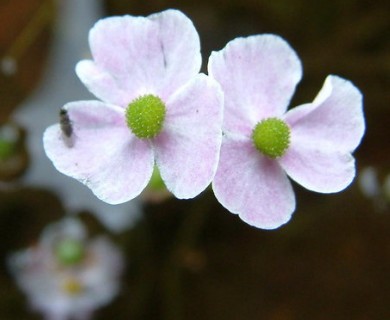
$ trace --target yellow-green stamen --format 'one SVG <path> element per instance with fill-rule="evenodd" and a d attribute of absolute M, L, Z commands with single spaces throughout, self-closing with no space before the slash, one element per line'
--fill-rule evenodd
<path fill-rule="evenodd" d="M 285 122 L 280 119 L 276 118 L 267 118 L 258 123 L 253 130 L 252 135 L 252 139 L 257 150 L 258 150 L 263 154 L 271 158 L 277 158 L 283 156 L 288 148 L 290 143 L 290 128 Z"/>
<path fill-rule="evenodd" d="M 161 132 L 165 118 L 166 110 L 165 104 L 163 102 L 159 97 L 152 95 L 144 95 L 132 101 L 128 106 L 126 110 L 126 121 L 127 125 L 134 134 L 139 138 L 144 139 L 148 139 L 153 138 Z"/>

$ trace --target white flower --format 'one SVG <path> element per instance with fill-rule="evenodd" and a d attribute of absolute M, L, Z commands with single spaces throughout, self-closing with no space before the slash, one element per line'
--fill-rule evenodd
<path fill-rule="evenodd" d="M 35 310 L 42 312 L 47 320 L 89 319 L 93 311 L 100 307 L 109 303 L 119 291 L 119 277 L 123 268 L 123 258 L 117 247 L 104 237 L 99 237 L 92 240 L 87 239 L 86 232 L 83 226 L 76 218 L 67 218 L 46 228 L 37 244 L 27 249 L 12 255 L 9 260 L 9 265 L 18 285 L 28 297 L 31 307 Z"/>

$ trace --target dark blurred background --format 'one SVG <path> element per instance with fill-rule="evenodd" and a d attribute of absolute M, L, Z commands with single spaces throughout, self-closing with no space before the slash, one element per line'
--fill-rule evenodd
<path fill-rule="evenodd" d="M 96 313 L 96 319 L 179 319 L 344 320 L 390 320 L 390 222 L 389 199 L 383 194 L 367 197 L 356 181 L 340 194 L 322 195 L 309 192 L 294 184 L 298 205 L 291 222 L 277 230 L 267 231 L 252 228 L 222 208 L 208 191 L 192 201 L 167 200 L 158 204 L 145 203 L 143 218 L 133 229 L 111 236 L 121 246 L 127 258 L 127 268 L 123 280 L 123 289 L 114 302 Z M 202 70 L 206 72 L 207 58 L 212 50 L 219 50 L 235 37 L 263 33 L 276 33 L 285 38 L 300 56 L 304 69 L 304 76 L 291 106 L 313 101 L 328 74 L 336 74 L 353 81 L 363 92 L 367 129 L 363 142 L 356 152 L 358 173 L 368 167 L 376 169 L 380 186 L 390 172 L 389 113 L 390 65 L 390 2 L 385 0 L 370 1 L 360 0 L 275 0 L 269 1 L 253 0 L 141 1 L 107 0 L 103 2 L 105 15 L 147 15 L 169 8 L 178 8 L 192 19 L 200 35 L 204 60 Z M 0 223 L 2 268 L 0 272 L 0 319 L 41 319 L 41 315 L 30 313 L 26 303 L 26 298 L 16 287 L 5 265 L 5 259 L 12 252 L 32 244 L 46 224 L 60 219 L 66 212 L 62 199 L 55 193 L 41 185 L 27 186 L 20 182 L 29 167 L 29 154 L 25 142 L 29 134 L 28 130 L 12 120 L 12 115 L 34 92 L 43 76 L 53 40 L 59 1 L 39 0 L 0 0 L 0 58 L 2 62 L 0 76 L 0 125 L 15 128 L 18 140 L 13 158 L 0 155 Z M 89 212 L 79 212 L 92 234 L 108 232 Z"/>

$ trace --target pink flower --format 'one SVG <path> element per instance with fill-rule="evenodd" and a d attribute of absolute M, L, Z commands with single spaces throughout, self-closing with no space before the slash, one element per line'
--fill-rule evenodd
<path fill-rule="evenodd" d="M 110 204 L 122 203 L 132 199 L 141 193 L 152 176 L 153 168 L 156 162 L 166 186 L 178 198 L 192 198 L 199 194 L 211 183 L 217 167 L 222 136 L 222 120 L 223 94 L 217 82 L 204 74 L 199 74 L 201 61 L 199 37 L 191 21 L 179 11 L 169 10 L 146 17 L 127 16 L 106 18 L 97 22 L 90 32 L 89 41 L 93 59 L 79 62 L 76 68 L 77 76 L 100 101 L 79 101 L 66 104 L 61 112 L 61 122 L 46 129 L 44 136 L 44 148 L 57 170 L 80 181 L 89 187 L 98 198 Z"/>
<path fill-rule="evenodd" d="M 297 84 L 301 80 L 302 70 L 300 61 L 293 49 L 280 37 L 273 35 L 259 35 L 246 38 L 239 38 L 232 41 L 221 51 L 212 53 L 209 63 L 209 74 L 220 83 L 225 94 L 225 108 L 223 128 L 224 134 L 221 149 L 220 162 L 213 184 L 213 190 L 219 202 L 231 212 L 239 215 L 242 220 L 253 226 L 266 229 L 276 228 L 288 221 L 295 209 L 295 197 L 288 176 L 309 190 L 324 193 L 337 192 L 347 187 L 355 177 L 355 163 L 351 153 L 359 144 L 365 129 L 362 107 L 362 94 L 352 83 L 337 76 L 327 76 L 323 87 L 313 102 L 296 107 L 286 112 L 287 107 Z"/>

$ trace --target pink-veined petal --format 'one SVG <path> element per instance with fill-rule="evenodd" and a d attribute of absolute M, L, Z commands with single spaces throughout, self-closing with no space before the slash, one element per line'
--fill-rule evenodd
<path fill-rule="evenodd" d="M 251 131 L 258 121 L 266 117 L 280 116 L 284 113 L 295 90 L 296 85 L 301 80 L 302 69 L 300 61 L 295 52 L 286 41 L 275 35 L 258 35 L 245 38 L 238 38 L 228 43 L 225 48 L 220 51 L 211 53 L 208 68 L 209 74 L 220 83 L 225 94 L 225 104 L 224 129 L 232 132 L 250 135 Z"/>
<path fill-rule="evenodd" d="M 294 136 L 303 138 L 308 137 L 319 144 L 326 145 L 328 150 L 352 151 L 357 147 L 361 140 L 365 130 L 365 126 L 362 105 L 362 94 L 352 83 L 337 76 L 328 76 L 323 87 L 312 104 L 308 104 L 294 108 L 286 114 L 285 119 L 292 129 Z"/>
<path fill-rule="evenodd" d="M 331 193 L 341 191 L 349 185 L 355 176 L 355 163 L 354 159 L 350 153 L 338 151 L 335 147 L 329 147 L 328 143 L 323 144 L 315 139 L 315 137 L 307 136 L 294 136 L 294 132 L 292 132 L 291 140 L 291 144 L 285 155 L 278 160 L 289 176 L 298 183 L 309 190 L 324 193 Z"/>
<path fill-rule="evenodd" d="M 239 215 L 242 220 L 253 226 L 264 229 L 274 229 L 289 221 L 292 214 L 295 209 L 295 196 L 290 182 L 277 161 L 271 160 L 261 155 L 254 147 L 251 141 L 245 138 L 232 137 L 225 137 L 223 141 L 221 149 L 220 162 L 213 183 L 214 194 L 220 203 L 231 212 Z"/>
<path fill-rule="evenodd" d="M 138 139 L 134 137 L 124 123 L 124 116 L 121 108 L 95 101 L 77 101 L 65 105 L 73 130 L 71 137 L 65 137 L 58 124 L 52 126 L 45 130 L 43 141 L 45 152 L 58 171 L 76 179 L 88 186 L 99 199 L 111 204 L 116 204 L 128 201 L 139 195 L 146 186 L 151 176 L 154 163 L 153 152 L 149 143 Z M 70 144 L 68 139 L 72 139 Z"/>
<path fill-rule="evenodd" d="M 103 70 L 111 74 L 121 86 L 122 89 L 136 96 L 148 93 L 158 94 L 165 101 L 177 89 L 199 72 L 201 61 L 199 37 L 190 19 L 178 10 L 167 10 L 147 17 L 135 17 L 131 16 L 113 17 L 100 20 L 91 30 L 89 36 L 90 46 L 95 63 Z"/>
<path fill-rule="evenodd" d="M 163 130 L 154 140 L 156 161 L 163 179 L 168 189 L 178 198 L 194 198 L 208 186 L 214 176 L 218 162 L 222 133 L 223 94 L 217 82 L 203 74 L 199 74 L 195 79 L 176 93 L 167 103 L 167 112 Z"/>

